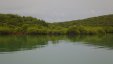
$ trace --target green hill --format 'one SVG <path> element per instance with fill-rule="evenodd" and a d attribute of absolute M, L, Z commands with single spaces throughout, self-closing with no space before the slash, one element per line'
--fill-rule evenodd
<path fill-rule="evenodd" d="M 47 34 L 51 35 L 52 34 L 59 35 L 64 34 L 62 35 L 67 34 L 73 35 L 78 34 L 100 34 L 113 33 L 113 14 L 109 15 L 106 15 L 95 17 L 85 19 L 77 20 L 68 21 L 64 22 L 48 23 L 43 20 L 31 17 L 32 16 L 21 16 L 13 14 L 0 14 L 0 34 L 40 34 L 38 35 L 43 34 L 43 35 Z"/>
<path fill-rule="evenodd" d="M 48 26 L 48 25 L 45 21 L 40 19 L 34 18 L 30 16 L 24 17 L 26 16 L 21 16 L 13 14 L 0 14 L 0 34 L 20 34 L 27 33 L 31 31 L 36 31 L 40 30 L 40 31 L 45 29 L 42 29 Z"/>
<path fill-rule="evenodd" d="M 53 25 L 57 27 L 60 27 L 67 28 L 67 33 L 69 34 L 73 34 L 71 35 L 76 34 L 102 34 L 109 33 L 113 33 L 113 14 L 109 14 L 111 15 L 106 15 L 95 17 L 85 19 L 77 20 L 68 21 L 64 22 L 58 22 L 50 24 Z"/>
<path fill-rule="evenodd" d="M 111 15 L 105 15 L 96 17 L 86 18 L 88 19 L 75 20 L 63 22 L 52 23 L 54 24 L 57 25 L 65 26 L 63 27 L 68 27 L 74 25 L 78 25 L 91 26 L 113 26 L 113 14 L 109 14 Z"/>
<path fill-rule="evenodd" d="M 4 25 L 17 26 L 22 26 L 24 24 L 34 25 L 34 24 L 43 26 L 47 26 L 46 22 L 42 20 L 35 18 L 34 18 L 30 16 L 27 17 L 23 16 L 16 15 L 12 14 L 0 14 L 0 25 Z"/>

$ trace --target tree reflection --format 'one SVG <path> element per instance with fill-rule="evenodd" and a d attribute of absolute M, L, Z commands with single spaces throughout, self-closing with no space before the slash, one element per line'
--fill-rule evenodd
<path fill-rule="evenodd" d="M 82 44 L 86 44 L 91 45 L 98 47 L 105 48 L 113 49 L 113 34 L 108 34 L 104 35 L 81 35 L 83 36 L 78 35 L 80 36 L 68 37 L 71 42 L 82 42 Z"/>
<path fill-rule="evenodd" d="M 60 43 L 60 40 L 69 41 L 69 43 L 78 43 L 92 45 L 96 47 L 102 47 L 106 48 L 113 49 L 113 34 L 109 34 L 105 35 L 83 35 L 69 36 L 46 36 L 48 35 L 44 36 L 38 36 L 40 35 L 32 36 L 29 35 L 25 36 L 2 36 L 4 35 L 0 36 L 0 52 L 11 52 L 16 51 L 29 50 L 37 48 L 41 48 L 47 46 L 49 41 L 53 42 L 52 43 L 52 44 L 56 44 Z"/>

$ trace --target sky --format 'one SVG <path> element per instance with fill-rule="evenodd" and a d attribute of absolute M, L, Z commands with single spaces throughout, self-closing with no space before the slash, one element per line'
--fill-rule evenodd
<path fill-rule="evenodd" d="M 2 13 L 9 14 L 9 13 L 27 16 L 31 16 L 42 19 L 48 22 L 59 22 L 64 21 L 75 20 L 87 18 L 97 16 L 105 15 L 109 14 L 113 14 L 113 0 L 0 0 L 0 13 Z"/>

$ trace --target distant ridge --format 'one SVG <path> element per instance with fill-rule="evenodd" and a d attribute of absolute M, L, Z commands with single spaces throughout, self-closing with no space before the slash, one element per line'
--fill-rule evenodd
<path fill-rule="evenodd" d="M 56 24 L 65 25 L 69 26 L 76 25 L 84 25 L 97 26 L 113 26 L 113 14 L 108 14 L 110 15 L 106 15 L 94 17 L 83 19 L 79 20 L 75 20 L 63 22 L 57 22 L 53 24 Z"/>

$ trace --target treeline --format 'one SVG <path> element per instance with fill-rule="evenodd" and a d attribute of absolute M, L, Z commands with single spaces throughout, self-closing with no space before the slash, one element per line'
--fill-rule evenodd
<path fill-rule="evenodd" d="M 31 17 L 32 16 L 24 17 L 26 16 L 22 16 L 11 14 L 0 14 L 0 33 L 3 34 L 24 34 L 28 32 L 35 31 L 33 30 L 39 31 L 37 30 L 41 31 L 39 30 L 45 30 L 46 27 L 48 27 L 48 23 L 47 23 L 43 20 Z"/>
<path fill-rule="evenodd" d="M 95 17 L 84 19 L 79 20 L 75 20 L 71 21 L 63 22 L 52 23 L 51 25 L 57 26 L 61 27 L 68 28 L 67 33 L 70 34 L 100 34 L 113 33 L 113 14 L 109 14 L 111 15 L 106 15 Z"/>
<path fill-rule="evenodd" d="M 97 17 L 87 18 L 89 19 L 76 20 L 64 22 L 50 23 L 48 23 L 43 20 L 31 17 L 32 16 L 21 16 L 13 14 L 0 14 L 0 34 L 35 34 L 33 35 L 38 34 L 47 35 L 45 34 L 54 35 L 61 35 L 68 34 L 72 35 L 79 34 L 100 34 L 113 33 L 113 15 L 106 15 Z"/>

